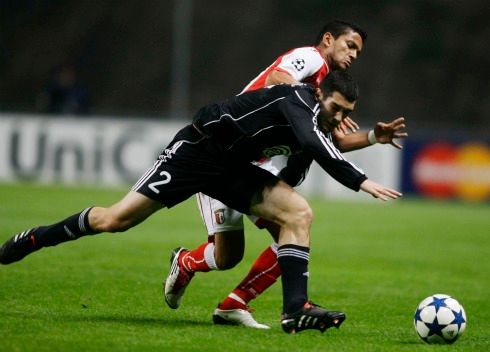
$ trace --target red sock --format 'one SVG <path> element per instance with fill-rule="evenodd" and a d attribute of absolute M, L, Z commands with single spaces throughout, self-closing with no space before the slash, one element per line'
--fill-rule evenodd
<path fill-rule="evenodd" d="M 206 272 L 217 269 L 214 257 L 214 243 L 209 243 L 207 242 L 192 250 L 184 253 L 179 260 L 181 265 L 183 265 L 186 270 L 190 272 Z"/>
<path fill-rule="evenodd" d="M 263 251 L 253 264 L 251 269 L 247 275 L 237 287 L 220 304 L 220 309 L 229 309 L 244 308 L 251 300 L 255 298 L 277 281 L 281 274 L 281 271 L 277 261 L 277 252 L 270 246 L 265 250 Z"/>

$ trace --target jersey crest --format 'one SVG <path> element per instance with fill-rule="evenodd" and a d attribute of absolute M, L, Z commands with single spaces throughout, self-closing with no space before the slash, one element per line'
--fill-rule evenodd
<path fill-rule="evenodd" d="M 281 155 L 290 156 L 292 153 L 290 147 L 286 145 L 277 145 L 279 146 L 274 146 L 263 150 L 263 156 L 270 158 L 277 155 Z"/>
<path fill-rule="evenodd" d="M 223 209 L 217 209 L 214 213 L 215 218 L 215 222 L 218 224 L 223 224 L 225 221 L 225 210 Z"/>

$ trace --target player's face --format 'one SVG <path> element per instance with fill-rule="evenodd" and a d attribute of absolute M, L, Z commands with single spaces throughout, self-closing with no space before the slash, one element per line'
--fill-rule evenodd
<path fill-rule="evenodd" d="M 335 38 L 332 37 L 330 45 L 327 50 L 327 61 L 331 70 L 347 70 L 351 65 L 359 56 L 362 50 L 363 42 L 361 36 L 356 32 L 350 31 Z"/>
<path fill-rule="evenodd" d="M 351 102 L 346 99 L 343 95 L 338 92 L 332 92 L 334 93 L 323 99 L 320 100 L 320 114 L 321 118 L 320 121 L 321 125 L 326 131 L 330 132 L 334 130 L 340 123 L 344 119 L 352 112 L 355 106 L 355 102 Z"/>

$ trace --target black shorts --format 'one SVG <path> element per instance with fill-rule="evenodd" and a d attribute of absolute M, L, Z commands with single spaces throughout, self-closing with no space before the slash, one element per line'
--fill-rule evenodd
<path fill-rule="evenodd" d="M 250 214 L 250 207 L 252 198 L 266 187 L 275 185 L 279 179 L 271 173 L 248 162 L 238 162 L 226 155 L 226 151 L 220 150 L 218 143 L 214 143 L 213 139 L 204 137 L 191 125 L 178 132 L 174 139 L 162 153 L 151 168 L 144 174 L 131 189 L 161 203 L 169 208 L 185 200 L 194 194 L 201 192 L 211 197 L 219 200 L 230 207 L 246 214 Z"/>

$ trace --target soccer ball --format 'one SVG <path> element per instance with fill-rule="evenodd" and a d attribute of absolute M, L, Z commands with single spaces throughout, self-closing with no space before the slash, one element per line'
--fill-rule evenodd
<path fill-rule="evenodd" d="M 422 340 L 428 343 L 446 343 L 450 344 L 454 343 L 465 330 L 467 321 L 465 311 L 462 305 L 455 299 L 449 295 L 441 294 L 435 294 L 424 299 L 418 306 L 414 315 L 414 326 L 417 333 Z"/>

